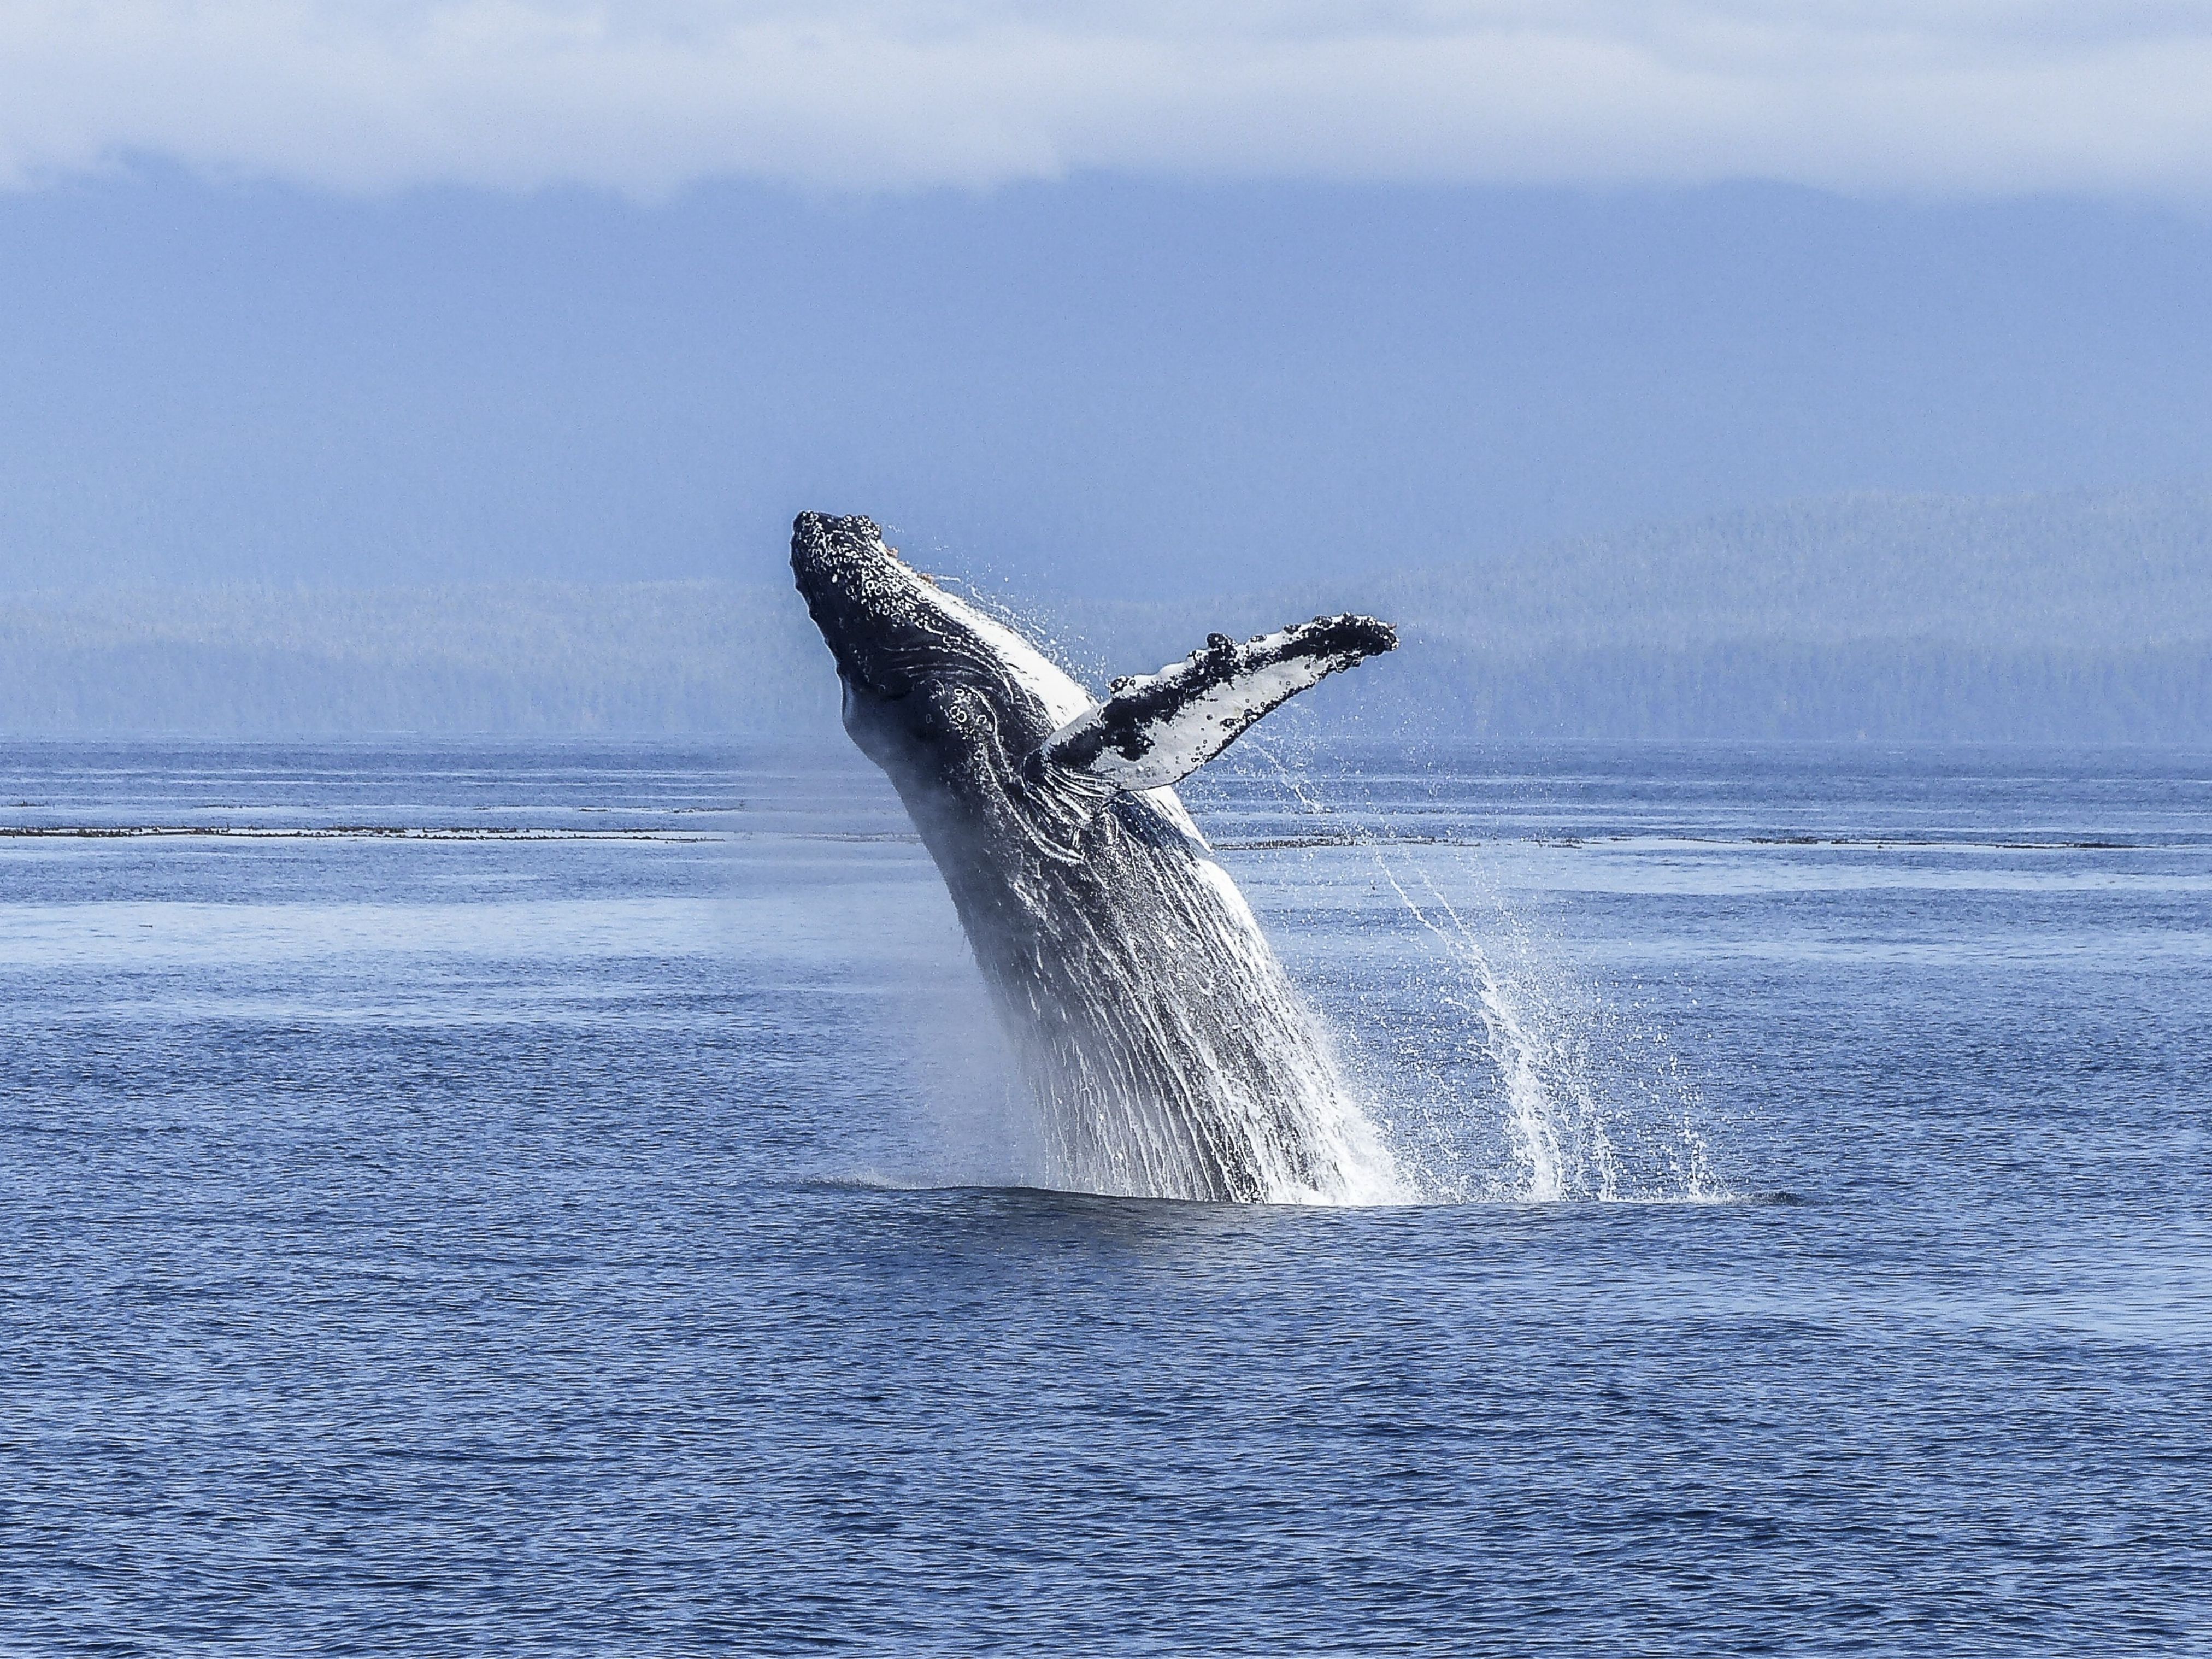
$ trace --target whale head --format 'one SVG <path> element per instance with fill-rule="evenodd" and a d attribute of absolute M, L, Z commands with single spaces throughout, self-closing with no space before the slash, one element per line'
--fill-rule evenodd
<path fill-rule="evenodd" d="M 1014 630 L 941 586 L 898 557 L 872 520 L 807 512 L 794 521 L 791 557 L 796 584 L 836 661 L 843 692 L 842 720 L 859 747 L 896 778 L 920 772 L 939 784 L 1004 787 L 1025 758 L 1036 753 L 1055 730 L 1091 706 L 1090 695 Z"/>

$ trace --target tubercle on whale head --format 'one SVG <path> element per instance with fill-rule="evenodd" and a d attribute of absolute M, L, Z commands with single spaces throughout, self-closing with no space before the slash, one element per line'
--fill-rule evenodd
<path fill-rule="evenodd" d="M 871 519 L 810 512 L 799 514 L 793 522 L 791 561 L 796 586 L 837 663 L 840 674 L 849 684 L 883 696 L 903 696 L 908 688 L 880 673 L 885 653 L 874 647 L 878 638 L 897 629 L 902 611 L 899 576 L 904 568 L 884 543 L 880 529 Z"/>
<path fill-rule="evenodd" d="M 809 512 L 798 515 L 793 525 L 792 561 L 794 580 L 850 690 L 881 698 L 904 699 L 931 678 L 959 630 L 934 580 L 903 562 L 871 518 Z"/>

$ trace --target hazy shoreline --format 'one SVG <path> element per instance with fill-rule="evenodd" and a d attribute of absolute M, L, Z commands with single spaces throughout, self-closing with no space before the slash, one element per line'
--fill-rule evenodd
<path fill-rule="evenodd" d="M 1247 633 L 1323 610 L 1370 610 L 1398 623 L 1406 647 L 1371 674 L 1312 699 L 1307 723 L 1337 734 L 1539 738 L 2191 744 L 2212 740 L 2212 495 L 2172 491 L 1994 498 L 1855 495 L 1555 544 L 1443 568 L 1375 568 L 1277 590 L 1157 603 L 991 594 L 1091 680 L 1173 659 L 1214 629 Z M 828 660 L 794 592 L 777 584 L 700 580 L 608 584 L 503 583 L 404 587 L 151 586 L 0 595 L 0 732 L 10 735 L 806 735 L 835 732 L 837 695 Z"/>

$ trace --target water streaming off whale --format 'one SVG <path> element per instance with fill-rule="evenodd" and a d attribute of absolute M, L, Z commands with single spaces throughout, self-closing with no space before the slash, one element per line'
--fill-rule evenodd
<path fill-rule="evenodd" d="M 1044 903 L 1018 921 L 1019 937 L 1043 945 L 1018 990 L 1004 974 L 987 975 L 1007 1021 L 1032 1099 L 1042 1113 L 1047 1153 L 1056 1184 L 1089 1192 L 1286 1202 L 1387 1202 L 1407 1195 L 1387 1148 L 1347 1083 L 1323 1028 L 1291 985 L 1232 881 L 1216 862 L 1140 839 L 1141 823 L 1126 854 L 1086 872 L 1090 880 L 1110 884 L 1130 872 L 1122 857 L 1141 861 L 1172 902 L 1133 914 L 1119 908 L 1070 921 L 1063 907 Z"/>
<path fill-rule="evenodd" d="M 1713 1114 L 1679 1060 L 1663 1026 L 1637 1006 L 1636 987 L 1596 983 L 1564 965 L 1572 951 L 1535 916 L 1498 890 L 1477 849 L 1404 841 L 1388 817 L 1318 787 L 1301 762 L 1272 743 L 1245 745 L 1250 763 L 1231 789 L 1285 842 L 1355 854 L 1366 863 L 1377 909 L 1370 922 L 1392 941 L 1393 962 L 1361 964 L 1374 981 L 1416 983 L 1420 994 L 1406 1005 L 1375 1002 L 1370 983 L 1338 983 L 1328 1001 L 1359 1017 L 1339 1038 L 1353 1088 L 1382 1129 L 1402 1191 L 1419 1202 L 1714 1201 L 1737 1196 L 1718 1170 L 1708 1133 Z M 1293 901 L 1285 944 L 1299 945 L 1306 924 L 1326 934 L 1342 919 L 1301 917 Z M 1318 823 L 1319 835 L 1279 833 Z"/>

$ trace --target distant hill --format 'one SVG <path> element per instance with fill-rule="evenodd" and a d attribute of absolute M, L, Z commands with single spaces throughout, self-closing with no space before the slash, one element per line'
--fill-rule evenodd
<path fill-rule="evenodd" d="M 2212 493 L 2165 491 L 2007 498 L 1854 495 L 1470 558 L 1450 568 L 1392 571 L 1212 603 L 1208 625 L 1241 633 L 1322 610 L 1368 609 L 1399 623 L 1405 647 L 1389 662 L 1346 679 L 1337 717 L 1401 729 L 1508 737 L 2212 742 Z M 1179 653 L 1194 641 L 1189 607 L 1039 607 L 1079 654 L 1129 664 Z"/>
<path fill-rule="evenodd" d="M 558 733 L 785 731 L 831 725 L 837 701 L 829 659 L 793 592 L 720 582 L 608 585 L 513 584 L 362 590 L 242 588 L 128 590 L 0 598 L 0 730 L 18 733 L 173 731 L 236 735 L 386 732 Z"/>
<path fill-rule="evenodd" d="M 1212 629 L 1246 634 L 1325 610 L 1368 609 L 1399 623 L 1406 648 L 1314 696 L 1304 722 L 1380 732 L 1513 737 L 1855 738 L 2212 743 L 2212 494 L 2171 491 L 1989 499 L 1871 495 L 1837 498 L 1487 556 L 1448 568 L 1374 571 L 1328 583 L 1171 604 L 1079 604 L 1017 595 L 1013 612 L 1092 680 L 1179 657 Z M 171 731 L 250 734 L 372 732 L 805 732 L 834 726 L 836 696 L 827 656 L 790 589 L 683 582 L 601 586 L 540 584 L 349 591 L 255 588 L 31 594 L 0 599 L 0 731 L 19 733 Z"/>

